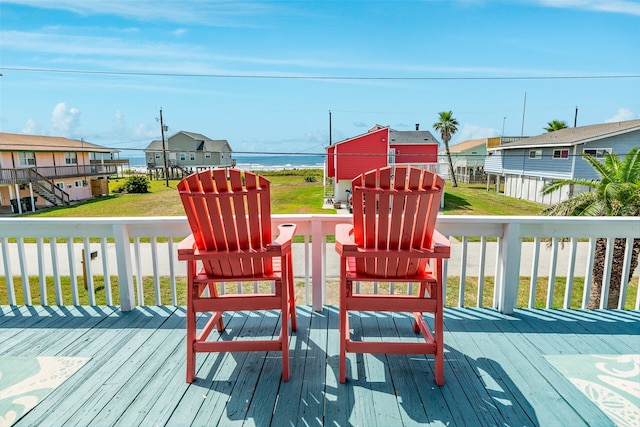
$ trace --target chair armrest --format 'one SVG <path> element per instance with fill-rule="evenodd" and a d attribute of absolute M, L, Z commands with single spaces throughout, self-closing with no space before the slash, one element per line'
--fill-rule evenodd
<path fill-rule="evenodd" d="M 345 252 L 353 252 L 358 250 L 358 246 L 354 243 L 352 238 L 353 230 L 353 224 L 336 224 L 335 235 L 335 249 L 337 253 L 341 255 Z"/>
<path fill-rule="evenodd" d="M 435 229 L 432 238 L 434 252 L 450 252 L 450 242 L 448 238 L 436 230 Z"/>
<path fill-rule="evenodd" d="M 275 241 L 270 244 L 266 245 L 267 252 L 285 252 L 290 251 L 292 240 L 295 234 L 297 226 L 294 224 L 282 224 L 278 226 L 279 234 Z"/>
<path fill-rule="evenodd" d="M 178 243 L 178 255 L 192 255 L 194 254 L 195 246 L 195 240 L 193 234 L 191 234 Z"/>

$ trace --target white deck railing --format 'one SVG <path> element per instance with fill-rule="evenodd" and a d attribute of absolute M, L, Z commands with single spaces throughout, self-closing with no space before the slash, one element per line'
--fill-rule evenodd
<path fill-rule="evenodd" d="M 24 305 L 31 305 L 35 294 L 43 305 L 53 303 L 63 305 L 62 278 L 68 278 L 73 305 L 80 305 L 78 276 L 84 276 L 90 305 L 95 305 L 95 278 L 103 279 L 107 305 L 113 305 L 113 294 L 119 293 L 121 310 L 128 311 L 137 305 L 154 304 L 177 304 L 176 279 L 186 275 L 184 263 L 177 261 L 175 240 L 189 234 L 189 227 L 185 217 L 127 217 L 123 218 L 68 218 L 56 219 L 34 218 L 0 218 L 1 272 L 6 284 L 7 296 L 0 304 L 16 305 L 16 276 L 25 286 L 21 286 Z M 548 277 L 545 296 L 547 308 L 551 308 L 557 277 L 566 277 L 563 307 L 569 308 L 575 277 L 584 277 L 583 308 L 588 302 L 595 238 L 607 238 L 608 246 L 604 287 L 608 286 L 612 262 L 612 245 L 615 238 L 640 238 L 640 218 L 608 218 L 481 216 L 439 216 L 437 229 L 452 239 L 452 257 L 445 264 L 445 275 L 459 276 L 459 306 L 463 306 L 468 292 L 468 278 L 477 277 L 476 306 L 481 306 L 487 277 L 493 284 L 493 306 L 504 313 L 511 313 L 515 307 L 521 277 L 529 277 L 528 306 L 534 308 L 538 277 Z M 305 280 L 305 302 L 318 310 L 325 304 L 327 278 L 338 277 L 338 260 L 331 243 L 327 243 L 327 236 L 333 235 L 336 223 L 351 222 L 350 215 L 274 215 L 274 225 L 292 222 L 298 224 L 297 235 L 304 237 L 304 243 L 294 244 L 294 275 Z M 629 275 L 632 240 L 628 239 L 623 265 L 624 276 Z M 144 295 L 142 281 L 145 277 L 153 279 L 153 296 Z M 161 289 L 168 277 L 171 301 L 162 296 Z M 617 307 L 624 308 L 628 289 L 624 286 Z M 55 296 L 47 295 L 47 278 L 53 281 Z M 111 276 L 117 276 L 118 289 L 112 289 Z M 640 295 L 634 303 L 634 310 L 640 309 Z M 606 307 L 606 298 L 602 298 L 601 307 Z M 98 255 L 93 261 L 91 252 Z"/>

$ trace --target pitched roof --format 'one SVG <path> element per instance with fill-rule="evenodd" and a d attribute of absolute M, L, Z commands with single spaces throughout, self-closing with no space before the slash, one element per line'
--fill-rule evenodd
<path fill-rule="evenodd" d="M 391 128 L 389 137 L 390 141 L 390 144 L 438 144 L 438 142 L 429 131 L 397 131 Z"/>
<path fill-rule="evenodd" d="M 449 148 L 451 153 L 458 153 L 477 147 L 486 145 L 487 141 L 487 137 L 482 139 L 477 139 L 467 140 L 451 146 Z M 444 149 L 440 151 L 444 151 Z"/>
<path fill-rule="evenodd" d="M 0 133 L 0 151 L 9 151 L 14 152 L 18 151 L 41 152 L 97 152 L 106 153 L 119 152 L 119 150 L 115 150 L 94 144 L 81 140 L 77 140 L 61 137 L 35 135 L 31 135 L 4 133 Z"/>
<path fill-rule="evenodd" d="M 640 120 L 632 120 L 627 121 L 607 123 L 562 129 L 521 140 L 507 143 L 494 147 L 494 149 L 499 150 L 526 147 L 561 146 L 572 146 L 617 135 L 640 130 Z"/>
<path fill-rule="evenodd" d="M 194 144 L 193 148 L 187 151 L 196 151 L 219 152 L 226 148 L 232 150 L 227 140 L 213 140 L 204 135 L 198 133 L 183 131 L 179 131 L 166 139 L 167 149 L 169 149 L 168 143 L 170 139 L 180 134 L 186 135 L 194 140 Z M 163 151 L 162 140 L 153 140 L 145 149 L 145 151 Z"/>

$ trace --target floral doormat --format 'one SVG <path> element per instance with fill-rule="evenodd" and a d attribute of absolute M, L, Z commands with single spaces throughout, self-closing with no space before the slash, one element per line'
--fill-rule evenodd
<path fill-rule="evenodd" d="M 0 427 L 7 427 L 12 425 L 38 404 L 49 394 L 83 366 L 91 358 L 85 357 L 0 357 Z"/>
<path fill-rule="evenodd" d="M 640 355 L 550 355 L 544 357 L 618 426 L 640 426 Z"/>

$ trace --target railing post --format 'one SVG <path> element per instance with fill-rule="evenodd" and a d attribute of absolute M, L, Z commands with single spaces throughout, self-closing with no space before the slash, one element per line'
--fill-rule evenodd
<path fill-rule="evenodd" d="M 312 220 L 311 226 L 312 236 L 312 260 L 316 262 L 312 262 L 312 306 L 314 311 L 322 311 L 325 301 L 324 283 L 325 261 L 325 239 L 322 233 L 322 221 L 316 220 Z"/>
<path fill-rule="evenodd" d="M 503 241 L 503 245 L 498 267 L 501 273 L 497 289 L 497 309 L 504 314 L 512 314 L 516 304 L 520 275 L 521 250 L 520 227 L 520 223 L 509 223 L 504 225 Z"/>
<path fill-rule="evenodd" d="M 121 224 L 117 224 L 113 226 L 118 277 L 118 281 L 121 311 L 132 311 L 136 306 L 133 286 L 129 234 L 128 225 Z"/>

